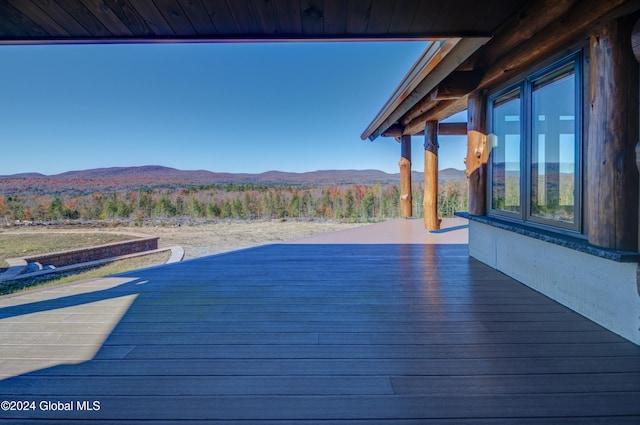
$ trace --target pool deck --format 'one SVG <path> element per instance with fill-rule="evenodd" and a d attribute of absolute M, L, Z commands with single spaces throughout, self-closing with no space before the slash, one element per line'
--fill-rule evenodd
<path fill-rule="evenodd" d="M 424 232 L 421 220 L 398 220 L 284 243 L 248 249 L 0 298 L 0 402 L 0 423 L 98 423 L 201 424 L 495 424 L 607 424 L 640 424 L 640 348 L 551 300 L 468 256 L 464 219 L 445 220 L 442 232 Z"/>

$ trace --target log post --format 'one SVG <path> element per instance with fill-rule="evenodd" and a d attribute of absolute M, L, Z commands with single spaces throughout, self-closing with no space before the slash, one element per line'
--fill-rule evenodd
<path fill-rule="evenodd" d="M 638 139 L 638 64 L 632 51 L 630 41 L 635 20 L 625 17 L 606 23 L 590 36 L 590 92 L 587 167 L 587 213 L 589 242 L 594 245 L 613 249 L 637 251 L 638 247 L 638 172 L 635 162 L 635 146 Z"/>
<path fill-rule="evenodd" d="M 424 223 L 426 230 L 435 230 L 440 229 L 440 220 L 438 216 L 438 143 L 437 134 L 438 136 L 438 121 L 427 121 L 425 128 L 424 151 Z"/>
<path fill-rule="evenodd" d="M 468 212 L 472 215 L 486 215 L 487 179 L 487 165 L 489 150 L 487 145 L 486 122 L 486 97 L 480 94 L 476 94 L 468 98 L 467 149 L 467 155 L 465 161 L 468 180 L 469 195 L 468 202 Z"/>
<path fill-rule="evenodd" d="M 400 213 L 401 217 L 406 218 L 412 217 L 412 194 L 411 171 L 411 135 L 401 135 L 401 158 L 398 164 L 400 168 Z"/>
<path fill-rule="evenodd" d="M 631 38 L 633 52 L 637 61 L 640 62 L 640 19 L 638 19 L 635 24 L 632 31 L 632 40 Z M 640 139 L 636 145 L 636 166 L 640 173 Z M 638 281 L 638 290 L 640 294 L 640 267 L 638 271 L 639 276 Z M 639 224 L 639 232 L 640 230 L 640 222 Z M 639 242 L 640 240 L 640 233 L 639 235 Z M 640 201 L 640 195 L 639 198 Z"/>
<path fill-rule="evenodd" d="M 638 19 L 635 24 L 632 31 L 632 39 L 631 37 L 632 49 L 633 51 L 637 61 L 640 62 L 640 19 Z"/>

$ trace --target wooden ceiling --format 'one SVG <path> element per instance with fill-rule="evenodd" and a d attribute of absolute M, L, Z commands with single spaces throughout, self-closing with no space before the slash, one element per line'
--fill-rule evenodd
<path fill-rule="evenodd" d="M 0 44 L 186 41 L 225 41 L 339 39 L 414 39 L 493 35 L 504 21 L 532 1 L 528 0 L 0 0 Z"/>

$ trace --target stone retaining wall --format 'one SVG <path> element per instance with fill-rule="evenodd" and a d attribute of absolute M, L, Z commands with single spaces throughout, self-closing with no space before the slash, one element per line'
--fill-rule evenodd
<path fill-rule="evenodd" d="M 29 262 L 37 262 L 43 264 L 59 267 L 120 256 L 158 249 L 158 237 L 146 237 L 143 238 L 90 247 L 74 250 L 24 257 Z"/>

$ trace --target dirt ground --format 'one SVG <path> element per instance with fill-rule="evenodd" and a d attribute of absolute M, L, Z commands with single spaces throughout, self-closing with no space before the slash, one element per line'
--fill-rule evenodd
<path fill-rule="evenodd" d="M 185 249 L 185 259 L 193 258 L 255 246 L 303 238 L 309 236 L 337 231 L 361 225 L 361 224 L 331 222 L 277 221 L 260 221 L 256 222 L 224 222 L 194 225 L 168 226 L 122 227 L 117 230 L 154 235 L 159 237 L 160 248 L 178 245 Z"/>
<path fill-rule="evenodd" d="M 107 230 L 140 233 L 158 236 L 160 248 L 178 245 L 185 249 L 185 259 L 196 258 L 202 256 L 240 249 L 249 247 L 298 239 L 314 235 L 332 232 L 363 225 L 358 223 L 287 221 L 267 221 L 245 222 L 238 221 L 176 226 L 174 225 L 133 227 L 120 227 Z"/>

